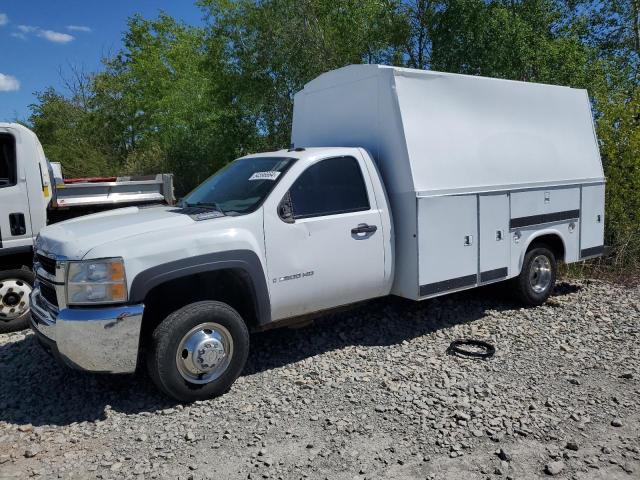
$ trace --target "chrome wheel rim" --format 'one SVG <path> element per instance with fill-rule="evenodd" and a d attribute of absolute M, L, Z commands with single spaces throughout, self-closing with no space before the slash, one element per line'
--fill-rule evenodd
<path fill-rule="evenodd" d="M 217 323 L 210 322 L 201 324 L 193 328 L 183 336 L 178 345 L 176 356 L 176 363 L 179 372 L 184 379 L 192 383 L 201 384 L 208 383 L 220 377 L 226 370 L 233 355 L 233 338 L 225 327 Z"/>
<path fill-rule="evenodd" d="M 30 295 L 32 290 L 32 286 L 23 280 L 15 279 L 8 279 L 4 280 L 0 280 L 0 321 L 10 321 L 21 317 L 30 310 Z"/>
<path fill-rule="evenodd" d="M 529 275 L 530 286 L 535 293 L 541 293 L 547 290 L 551 284 L 552 274 L 551 263 L 548 257 L 544 255 L 538 255 L 533 260 Z"/>

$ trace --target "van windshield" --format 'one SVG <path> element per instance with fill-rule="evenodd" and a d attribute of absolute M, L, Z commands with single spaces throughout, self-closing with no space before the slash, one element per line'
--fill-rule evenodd
<path fill-rule="evenodd" d="M 180 206 L 187 207 L 198 207 L 215 209 L 226 215 L 236 215 L 249 213 L 257 209 L 296 159 L 284 157 L 252 157 L 235 160 L 214 174 L 190 193 L 180 202 Z"/>

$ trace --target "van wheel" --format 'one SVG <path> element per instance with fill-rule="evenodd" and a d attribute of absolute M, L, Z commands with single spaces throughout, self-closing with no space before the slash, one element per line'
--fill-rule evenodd
<path fill-rule="evenodd" d="M 550 295 L 556 280 L 557 262 L 554 254 L 546 246 L 533 247 L 525 256 L 522 269 L 520 275 L 514 279 L 515 289 L 518 296 L 523 303 L 530 306 L 538 306 L 543 304 L 547 300 Z"/>
<path fill-rule="evenodd" d="M 212 398 L 226 393 L 243 370 L 249 351 L 249 334 L 245 323 L 240 315 L 228 305 L 217 301 L 203 301 L 188 305 L 172 313 L 159 324 L 153 332 L 150 347 L 147 351 L 146 365 L 151 378 L 158 388 L 170 397 L 182 402 L 189 402 Z"/>
<path fill-rule="evenodd" d="M 17 269 L 13 270 L 0 271 L 0 334 L 18 331 L 29 327 L 30 309 L 30 295 L 32 291 L 34 282 L 34 274 L 30 270 L 24 269 Z"/>

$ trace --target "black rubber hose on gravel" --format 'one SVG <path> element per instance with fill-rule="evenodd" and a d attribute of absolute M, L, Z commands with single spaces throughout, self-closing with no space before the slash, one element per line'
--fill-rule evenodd
<path fill-rule="evenodd" d="M 495 347 L 490 343 L 485 341 L 473 339 L 459 339 L 453 341 L 447 349 L 447 354 L 455 354 L 466 357 L 483 359 L 487 359 L 491 357 L 495 354 Z M 470 350 L 465 349 L 464 346 L 471 346 L 480 348 L 480 351 Z"/>

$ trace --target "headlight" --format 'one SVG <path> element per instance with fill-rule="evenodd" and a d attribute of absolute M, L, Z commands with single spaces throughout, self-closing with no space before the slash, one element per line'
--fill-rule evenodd
<path fill-rule="evenodd" d="M 119 258 L 112 258 L 68 263 L 67 278 L 67 301 L 69 305 L 113 303 L 127 302 L 127 287 L 123 260 Z"/>

